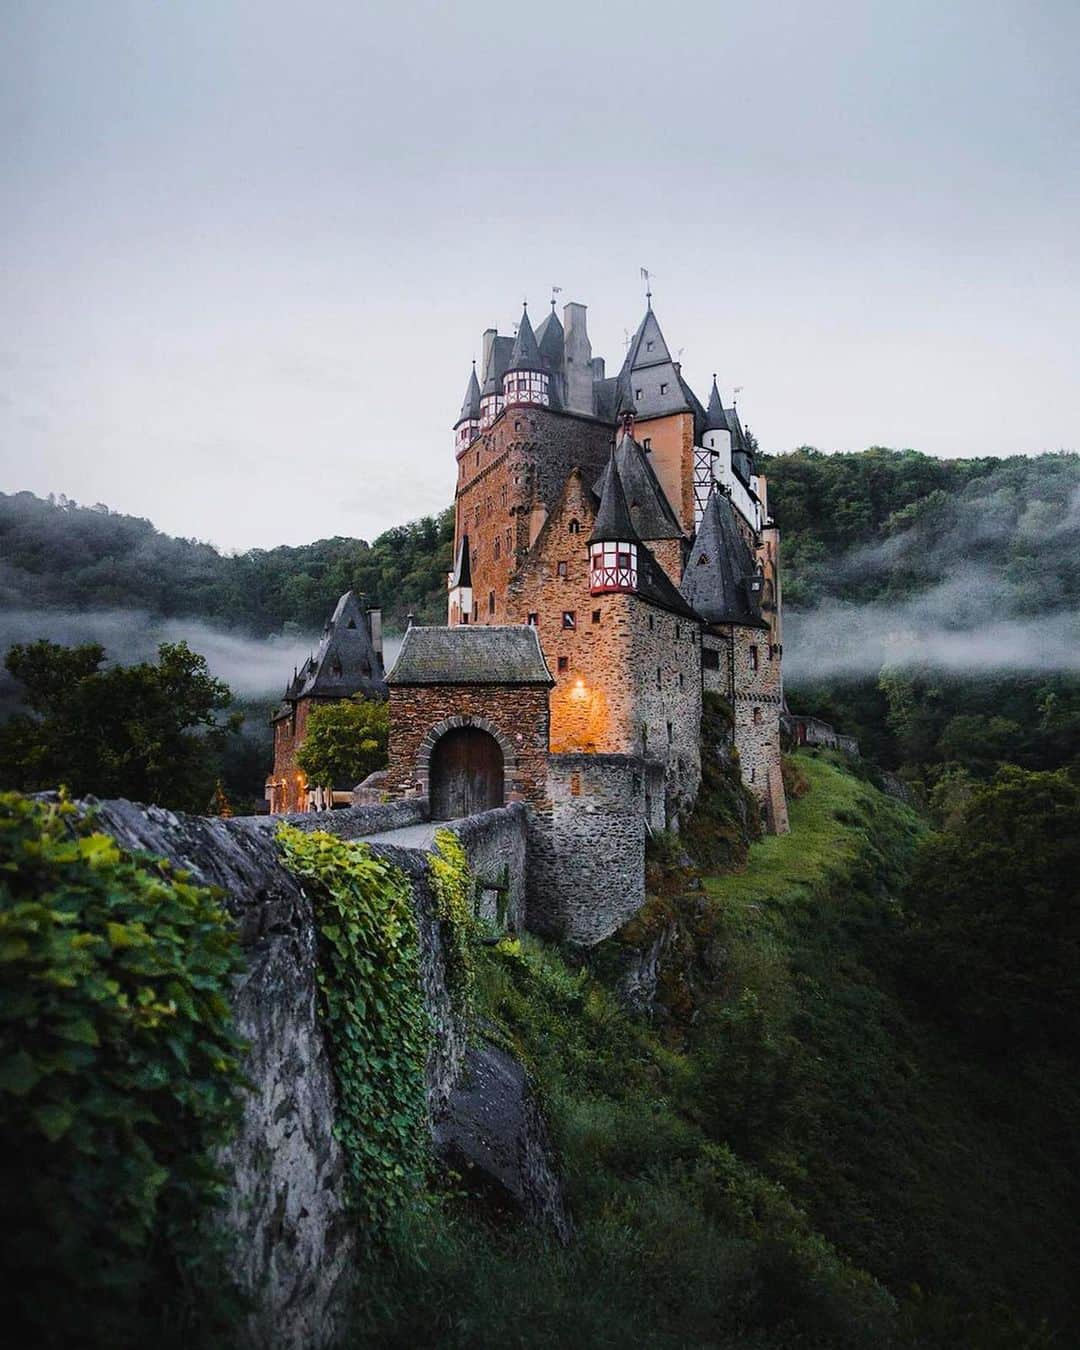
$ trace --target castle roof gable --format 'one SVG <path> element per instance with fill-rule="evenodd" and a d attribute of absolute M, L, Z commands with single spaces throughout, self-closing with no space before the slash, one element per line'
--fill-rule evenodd
<path fill-rule="evenodd" d="M 714 485 L 704 509 L 702 520 L 692 545 L 680 588 L 682 595 L 706 623 L 766 627 L 759 606 L 750 593 L 748 583 L 755 570 L 754 557 L 739 530 L 730 498 Z"/>
<path fill-rule="evenodd" d="M 382 663 L 372 642 L 368 618 L 362 597 L 350 590 L 341 596 L 330 621 L 325 628 L 318 649 L 301 670 L 301 684 L 294 697 L 345 698 L 359 693 L 372 698 L 385 697 L 386 685 Z"/>
<path fill-rule="evenodd" d="M 411 627 L 407 630 L 396 662 L 387 679 L 391 686 L 470 685 L 552 685 L 554 681 L 544 659 L 536 629 L 528 625 L 509 626 L 462 625 L 453 627 Z"/>
<path fill-rule="evenodd" d="M 623 435 L 614 453 L 615 467 L 621 482 L 636 536 L 643 540 L 681 538 L 683 534 L 681 526 L 643 448 L 628 433 Z M 593 489 L 598 495 L 602 495 L 602 477 Z"/>
<path fill-rule="evenodd" d="M 632 519 L 613 451 L 597 489 L 600 502 L 593 528 L 588 540 L 589 544 L 607 541 L 638 542 L 639 536 Z"/>

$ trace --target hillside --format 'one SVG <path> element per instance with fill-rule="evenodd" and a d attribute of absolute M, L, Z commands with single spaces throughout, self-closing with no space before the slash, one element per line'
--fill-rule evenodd
<path fill-rule="evenodd" d="M 1038 1326 L 1076 1327 L 1068 1267 L 1078 1244 L 1067 1124 L 1079 1103 L 1069 1063 L 1039 1050 L 1013 1056 L 1009 1072 L 927 1021 L 905 990 L 901 915 L 895 900 L 923 829 L 917 818 L 827 756 L 798 756 L 809 790 L 792 803 L 792 834 L 754 844 L 745 871 L 705 879 L 705 902 L 688 876 L 585 963 L 529 938 L 481 949 L 477 974 L 480 1013 L 535 1073 L 552 1119 L 578 1233 L 568 1250 L 455 1202 L 399 1231 L 391 1290 L 370 1309 L 359 1344 L 423 1345 L 825 1347 L 1049 1345 Z M 660 981 L 661 1003 L 645 1023 L 630 1016 L 612 995 L 628 955 L 652 943 L 660 915 L 678 915 L 699 973 L 690 985 Z"/>
<path fill-rule="evenodd" d="M 985 779 L 1001 761 L 1052 770 L 1080 759 L 1080 455 L 1063 453 L 1002 459 L 939 460 L 913 452 L 874 448 L 858 454 L 825 454 L 805 448 L 760 460 L 769 481 L 770 506 L 783 531 L 786 689 L 793 707 L 820 715 L 858 737 L 865 754 L 931 792 L 965 775 Z M 384 607 L 389 630 L 400 629 L 410 609 L 424 622 L 441 622 L 452 535 L 451 511 L 384 532 L 372 543 L 342 538 L 230 556 L 201 543 L 164 536 L 145 520 L 19 493 L 0 497 L 0 625 L 6 610 L 13 642 L 33 633 L 71 642 L 66 616 L 79 609 L 78 640 L 99 636 L 111 650 L 125 625 L 120 611 L 139 611 L 137 626 L 152 651 L 151 619 L 191 624 L 193 645 L 208 644 L 225 628 L 232 638 L 285 634 L 281 649 L 237 646 L 217 662 L 252 700 L 272 697 L 343 590 L 353 586 Z M 258 794 L 255 776 L 246 768 L 228 773 L 231 790 L 244 797 Z M 256 727 L 265 713 L 259 704 L 249 725 Z"/>

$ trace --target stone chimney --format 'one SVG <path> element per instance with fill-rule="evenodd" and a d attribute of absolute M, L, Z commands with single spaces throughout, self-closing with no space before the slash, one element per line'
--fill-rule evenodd
<path fill-rule="evenodd" d="M 380 666 L 383 667 L 383 642 L 382 613 L 381 608 L 368 608 L 367 614 L 372 645 Z"/>
<path fill-rule="evenodd" d="M 479 379 L 482 385 L 487 377 L 489 364 L 492 350 L 497 333 L 497 328 L 487 328 L 482 335 L 482 355 Z"/>
<path fill-rule="evenodd" d="M 570 302 L 564 306 L 564 338 L 566 390 L 566 407 L 568 411 L 591 416 L 594 410 L 593 399 L 593 378 L 591 344 L 588 337 L 586 325 L 586 305 Z"/>

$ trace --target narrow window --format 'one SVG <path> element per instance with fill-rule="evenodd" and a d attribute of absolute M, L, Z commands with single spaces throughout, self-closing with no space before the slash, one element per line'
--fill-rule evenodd
<path fill-rule="evenodd" d="M 562 611 L 562 629 L 573 631 L 576 629 L 576 611 Z"/>
<path fill-rule="evenodd" d="M 601 610 L 597 609 L 592 611 L 592 620 L 593 624 L 599 624 L 601 620 Z"/>
<path fill-rule="evenodd" d="M 538 626 L 538 612 L 530 612 L 528 615 L 528 625 L 534 627 Z"/>
<path fill-rule="evenodd" d="M 670 745 L 673 740 L 673 725 L 670 721 L 666 723 L 668 743 Z"/>
<path fill-rule="evenodd" d="M 480 451 L 476 451 L 476 466 L 478 467 L 480 463 Z"/>
<path fill-rule="evenodd" d="M 752 719 L 754 724 L 761 724 L 762 720 L 762 711 L 760 707 L 754 707 L 752 713 Z"/>
<path fill-rule="evenodd" d="M 646 342 L 646 351 L 649 352 L 653 351 L 654 343 L 651 339 Z"/>
<path fill-rule="evenodd" d="M 569 668 L 569 658 L 566 656 L 559 656 L 557 660 L 557 668 L 560 673 L 567 672 Z"/>
<path fill-rule="evenodd" d="M 635 392 L 635 398 L 637 401 L 641 401 L 643 396 L 643 390 L 637 389 Z"/>
<path fill-rule="evenodd" d="M 490 590 L 488 600 L 489 615 L 494 615 L 495 611 L 495 592 Z"/>
<path fill-rule="evenodd" d="M 684 688 L 684 675 L 681 671 L 678 677 L 679 686 L 680 690 Z"/>
<path fill-rule="evenodd" d="M 749 663 L 750 669 L 756 671 L 759 667 L 759 650 L 757 645 L 751 645 L 749 649 Z"/>
<path fill-rule="evenodd" d="M 698 565 L 708 565 L 708 558 L 706 554 L 702 553 L 698 559 Z"/>
<path fill-rule="evenodd" d="M 657 687 L 658 689 L 662 688 L 662 672 L 661 668 L 657 668 L 656 677 L 657 675 Z"/>
<path fill-rule="evenodd" d="M 647 748 L 648 742 L 648 729 L 647 724 L 641 724 L 641 739 L 643 748 Z"/>
<path fill-rule="evenodd" d="M 650 613 L 648 623 L 650 632 L 654 630 L 654 618 Z"/>
<path fill-rule="evenodd" d="M 494 557 L 497 561 L 501 555 L 501 540 L 497 535 L 494 541 Z"/>
<path fill-rule="evenodd" d="M 749 778 L 751 783 L 755 782 L 756 772 L 755 768 L 752 766 L 750 769 Z"/>
<path fill-rule="evenodd" d="M 577 796 L 581 795 L 581 776 L 580 772 L 574 772 L 571 776 L 570 791 L 572 796 Z"/>
<path fill-rule="evenodd" d="M 474 620 L 478 618 L 478 601 L 474 601 L 472 611 L 472 616 Z"/>
<path fill-rule="evenodd" d="M 575 535 L 579 534 L 580 530 L 580 522 L 576 519 L 572 519 L 569 523 L 568 530 L 570 534 Z"/>
<path fill-rule="evenodd" d="M 680 638 L 681 634 L 681 628 L 680 624 L 676 623 L 675 628 L 675 635 L 676 639 Z"/>
<path fill-rule="evenodd" d="M 662 395 L 667 393 L 668 387 L 667 383 L 660 383 L 660 394 Z"/>
<path fill-rule="evenodd" d="M 651 438 L 645 438 L 643 441 L 643 449 L 647 452 L 651 452 L 652 447 L 651 444 Z"/>
<path fill-rule="evenodd" d="M 557 562 L 557 574 L 559 578 L 566 579 L 568 574 L 567 569 L 567 563 L 565 560 Z"/>

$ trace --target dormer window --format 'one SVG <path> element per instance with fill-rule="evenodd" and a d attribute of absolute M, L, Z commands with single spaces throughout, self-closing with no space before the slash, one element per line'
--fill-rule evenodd
<path fill-rule="evenodd" d="M 660 383 L 660 394 L 663 395 L 667 393 L 668 387 L 668 383 Z"/>
<path fill-rule="evenodd" d="M 651 438 L 644 438 L 642 445 L 646 453 L 651 452 L 652 447 L 651 444 Z"/>
<path fill-rule="evenodd" d="M 654 343 L 651 339 L 646 342 L 646 351 L 649 352 L 653 351 Z"/>
<path fill-rule="evenodd" d="M 643 397 L 643 389 L 635 389 L 635 400 L 641 401 Z"/>

